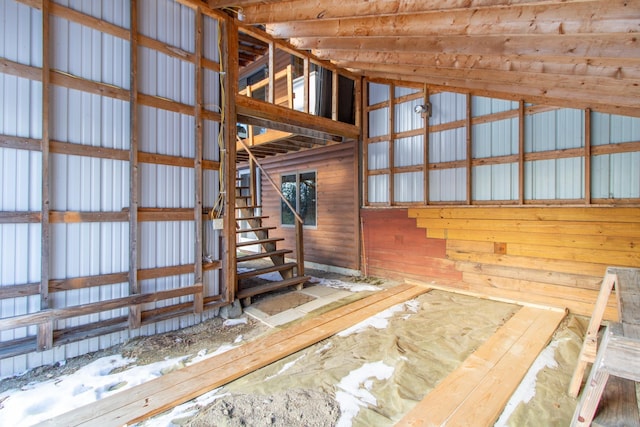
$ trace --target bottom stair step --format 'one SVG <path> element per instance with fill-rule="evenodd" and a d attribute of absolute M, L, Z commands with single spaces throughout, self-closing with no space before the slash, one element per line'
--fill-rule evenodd
<path fill-rule="evenodd" d="M 245 271 L 237 274 L 237 280 L 253 277 L 272 272 L 281 271 L 292 269 L 298 265 L 292 262 L 284 263 L 284 264 L 268 266 L 269 267 L 254 269 L 256 270 Z"/>
<path fill-rule="evenodd" d="M 237 294 L 237 298 L 241 299 L 254 296 L 263 293 L 272 291 L 286 287 L 292 286 L 304 283 L 312 278 L 309 276 L 300 276 L 276 282 L 272 282 L 262 285 L 240 290 Z"/>

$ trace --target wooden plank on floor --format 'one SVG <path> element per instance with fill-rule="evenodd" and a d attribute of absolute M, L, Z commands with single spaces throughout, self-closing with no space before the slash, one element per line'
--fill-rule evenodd
<path fill-rule="evenodd" d="M 171 373 L 48 420 L 43 425 L 87 426 L 91 425 L 110 426 L 119 426 L 140 421 L 192 399 L 242 376 L 316 343 L 364 320 L 396 304 L 404 302 L 428 291 L 426 288 L 406 284 L 379 291 L 368 297 L 284 329 L 211 358 Z"/>
<path fill-rule="evenodd" d="M 539 353 L 544 347 L 565 315 L 563 311 L 543 309 L 532 307 L 523 307 L 510 319 L 487 341 L 475 352 L 466 359 L 463 364 L 446 378 L 396 425 L 401 426 L 463 426 L 470 425 L 487 426 L 493 424 Z"/>

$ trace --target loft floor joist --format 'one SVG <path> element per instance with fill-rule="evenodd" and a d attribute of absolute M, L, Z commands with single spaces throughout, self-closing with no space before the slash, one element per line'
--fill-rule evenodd
<path fill-rule="evenodd" d="M 41 425 L 60 426 L 119 426 L 140 421 L 192 399 L 231 381 L 318 342 L 396 304 L 402 303 L 428 291 L 427 288 L 409 285 L 402 285 L 380 291 L 368 297 L 282 330 L 219 355 L 163 376 L 89 405 L 84 406 L 47 421 Z"/>

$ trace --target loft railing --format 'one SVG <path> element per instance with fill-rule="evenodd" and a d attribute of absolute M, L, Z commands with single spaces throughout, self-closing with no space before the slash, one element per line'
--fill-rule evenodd
<path fill-rule="evenodd" d="M 248 145 L 241 138 L 236 135 L 237 140 L 244 148 L 252 161 L 262 172 L 282 200 L 294 215 L 295 221 L 296 246 L 297 266 L 297 272 L 298 276 L 304 275 L 304 261 L 303 238 L 303 219 L 291 204 L 285 197 L 279 188 L 271 177 L 258 161 L 257 159 L 250 150 Z M 252 193 L 255 193 L 255 188 L 251 188 Z"/>
<path fill-rule="evenodd" d="M 286 94 L 274 100 L 275 105 L 285 105 L 289 108 L 293 108 L 294 93 L 293 88 L 293 66 L 288 64 L 286 68 L 276 73 L 274 77 L 274 86 L 273 90 L 275 94 L 276 87 L 275 86 L 277 81 L 286 78 Z M 249 97 L 253 97 L 253 93 L 262 88 L 268 88 L 270 81 L 269 77 L 266 78 L 249 86 L 239 92 L 239 94 L 248 96 Z"/>

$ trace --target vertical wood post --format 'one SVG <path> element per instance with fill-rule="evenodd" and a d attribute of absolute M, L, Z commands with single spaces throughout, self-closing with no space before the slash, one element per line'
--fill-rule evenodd
<path fill-rule="evenodd" d="M 42 148 L 42 194 L 41 217 L 41 270 L 40 293 L 40 308 L 44 310 L 50 308 L 49 292 L 50 238 L 49 216 L 50 204 L 49 170 L 50 116 L 50 60 L 49 56 L 50 46 L 49 27 L 50 29 L 49 0 L 42 0 Z M 53 321 L 38 324 L 37 341 L 37 349 L 40 351 L 49 349 L 53 347 Z"/>
<path fill-rule="evenodd" d="M 520 100 L 519 105 L 519 156 L 518 161 L 519 163 L 518 167 L 519 175 L 518 182 L 519 204 L 522 205 L 524 204 L 524 199 L 525 185 L 524 181 L 525 177 L 524 169 L 525 147 L 525 107 L 524 100 Z"/>
<path fill-rule="evenodd" d="M 130 0 L 130 13 L 131 17 L 130 32 L 130 144 L 129 161 L 130 165 L 129 242 L 129 295 L 140 293 L 140 285 L 137 278 L 138 262 L 138 206 L 139 202 L 138 187 L 138 116 L 137 112 L 138 104 L 138 91 L 137 66 L 138 58 L 137 27 L 137 0 Z M 138 329 L 141 324 L 141 305 L 136 305 L 129 308 L 129 329 Z"/>
<path fill-rule="evenodd" d="M 585 116 L 585 134 L 584 171 L 585 189 L 584 187 L 585 195 L 585 204 L 590 205 L 591 203 L 591 145 L 592 141 L 591 128 L 591 109 L 587 108 L 584 112 Z"/>
<path fill-rule="evenodd" d="M 304 77 L 303 96 L 303 111 L 308 114 L 310 110 L 310 92 L 309 94 L 310 86 L 310 60 L 306 55 L 303 59 L 303 73 Z"/>
<path fill-rule="evenodd" d="M 466 168 L 466 205 L 472 205 L 472 104 L 471 106 L 472 97 L 470 93 L 467 93 L 466 98 Z"/>
<path fill-rule="evenodd" d="M 331 114 L 332 120 L 336 121 L 338 120 L 339 98 L 339 92 L 338 88 L 339 82 L 339 75 L 336 69 L 332 73 L 332 102 L 331 107 L 332 105 Z"/>
<path fill-rule="evenodd" d="M 290 63 L 287 67 L 287 96 L 288 108 L 293 109 L 294 107 L 294 102 L 293 79 L 293 73 L 292 66 Z"/>
<path fill-rule="evenodd" d="M 429 135 L 429 126 L 430 122 L 429 117 L 432 111 L 429 111 L 424 117 L 423 149 L 424 160 L 423 158 L 424 199 L 424 204 L 427 205 L 429 204 Z M 423 90 L 423 101 L 424 105 L 430 105 L 429 92 L 428 86 L 425 83 Z"/>
<path fill-rule="evenodd" d="M 276 70 L 275 72 L 276 60 L 276 50 L 274 42 L 269 42 L 268 49 L 268 73 L 269 83 L 267 95 L 267 99 L 269 103 L 275 103 L 275 78 Z M 231 96 L 233 94 L 228 94 Z"/>
<path fill-rule="evenodd" d="M 388 166 L 389 171 L 388 186 L 388 204 L 391 206 L 395 205 L 394 183 L 395 179 L 394 173 L 395 169 L 394 164 L 395 162 L 394 157 L 395 135 L 395 116 L 394 112 L 395 108 L 395 86 L 392 82 L 389 86 L 389 116 L 388 120 L 389 132 Z"/>
<path fill-rule="evenodd" d="M 297 272 L 298 276 L 302 276 L 305 274 L 304 267 L 304 257 L 303 234 L 303 223 L 296 219 L 295 223 L 296 225 L 296 246 L 297 268 Z"/>
<path fill-rule="evenodd" d="M 225 73 L 223 77 L 223 91 L 226 95 L 223 102 L 225 112 L 222 127 L 225 148 L 226 152 L 224 164 L 224 182 L 225 199 L 224 204 L 224 225 L 223 234 L 224 238 L 223 259 L 223 269 L 226 281 L 226 297 L 229 302 L 233 301 L 237 290 L 236 265 L 236 228 L 235 205 L 236 161 L 236 105 L 235 98 L 238 92 L 238 26 L 232 18 L 226 18 L 223 23 L 224 35 L 224 43 L 221 58 L 221 67 Z"/>
<path fill-rule="evenodd" d="M 369 191 L 368 182 L 369 175 L 368 166 L 368 156 L 369 134 L 369 108 L 368 110 L 369 98 L 368 81 L 364 79 L 362 94 L 362 130 L 361 134 L 362 146 L 362 203 L 364 207 L 369 205 L 368 189 Z"/>
<path fill-rule="evenodd" d="M 250 202 L 251 206 L 255 206 L 258 204 L 257 195 L 257 178 L 256 165 L 254 160 L 251 157 L 249 160 L 249 169 L 250 167 L 249 176 L 250 197 Z"/>
<path fill-rule="evenodd" d="M 202 211 L 203 187 L 202 165 L 203 151 L 203 121 L 202 117 L 203 99 L 203 79 L 202 62 L 203 40 L 203 17 L 199 6 L 195 11 L 195 100 L 194 112 L 195 130 L 195 156 L 194 161 L 195 187 L 194 210 L 195 232 L 195 247 L 194 284 L 203 287 L 203 215 Z M 204 304 L 204 288 L 194 294 L 194 313 L 202 313 Z"/>

